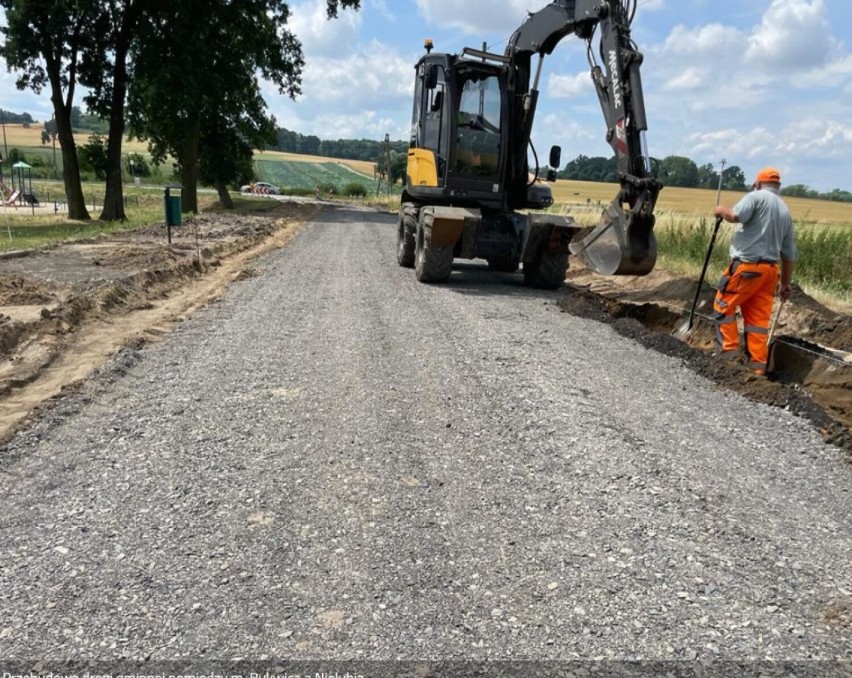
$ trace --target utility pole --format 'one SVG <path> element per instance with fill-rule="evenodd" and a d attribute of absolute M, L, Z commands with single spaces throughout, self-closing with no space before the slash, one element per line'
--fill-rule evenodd
<path fill-rule="evenodd" d="M 392 187 L 393 181 L 391 163 L 390 143 L 389 134 L 386 133 L 385 139 L 386 149 L 386 161 L 388 180 L 388 198 L 392 198 Z"/>
<path fill-rule="evenodd" d="M 4 145 L 4 157 L 8 158 L 8 149 L 6 139 L 5 116 L 5 111 L 2 109 L 0 109 L 0 123 L 2 124 Z"/>

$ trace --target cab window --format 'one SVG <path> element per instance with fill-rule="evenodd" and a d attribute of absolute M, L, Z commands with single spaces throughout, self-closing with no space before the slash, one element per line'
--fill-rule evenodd
<path fill-rule="evenodd" d="M 460 83 L 460 97 L 456 127 L 456 148 L 454 171 L 460 174 L 483 176 L 494 176 L 498 173 L 500 153 L 502 98 L 498 76 L 474 73 Z"/>

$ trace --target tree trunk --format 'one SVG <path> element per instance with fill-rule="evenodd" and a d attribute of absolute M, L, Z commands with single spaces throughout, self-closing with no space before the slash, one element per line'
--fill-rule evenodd
<path fill-rule="evenodd" d="M 139 12 L 139 3 L 128 2 L 125 7 L 120 28 L 116 40 L 112 88 L 110 107 L 110 119 L 107 149 L 107 173 L 104 206 L 99 219 L 107 221 L 125 221 L 127 217 L 124 209 L 123 182 L 121 160 L 121 153 L 125 126 L 124 117 L 128 80 L 126 61 L 130 42 L 138 20 Z"/>
<path fill-rule="evenodd" d="M 197 185 L 198 179 L 198 157 L 200 137 L 200 115 L 195 111 L 187 121 L 180 163 L 182 182 L 182 212 L 189 212 L 198 213 Z"/>
<path fill-rule="evenodd" d="M 227 187 L 226 183 L 221 181 L 216 183 L 216 188 L 218 193 L 220 204 L 226 209 L 234 209 L 235 206 Z"/>
<path fill-rule="evenodd" d="M 107 171 L 106 186 L 103 209 L 100 215 L 100 219 L 106 221 L 126 221 L 127 217 L 124 209 L 122 169 L 121 164 L 121 153 L 124 129 L 123 112 L 123 98 L 119 110 L 115 106 L 115 96 L 110 116 L 110 122 L 107 149 Z"/>
<path fill-rule="evenodd" d="M 81 184 L 79 166 L 71 124 L 71 113 L 76 81 L 76 46 L 72 50 L 72 64 L 69 68 L 69 77 L 67 98 L 63 98 L 62 75 L 61 61 L 57 57 L 49 44 L 42 47 L 42 55 L 45 60 L 45 71 L 51 90 L 51 100 L 53 107 L 57 135 L 59 139 L 63 161 L 63 179 L 65 191 L 68 218 L 78 220 L 90 220 L 91 218 L 87 210 Z M 72 44 L 76 44 L 80 27 L 78 23 L 73 32 Z"/>
<path fill-rule="evenodd" d="M 81 184 L 78 160 L 70 120 L 70 106 L 66 107 L 60 95 L 54 92 L 51 98 L 53 103 L 58 134 L 63 160 L 63 178 L 69 219 L 82 220 L 90 220 L 90 216 L 87 210 Z"/>

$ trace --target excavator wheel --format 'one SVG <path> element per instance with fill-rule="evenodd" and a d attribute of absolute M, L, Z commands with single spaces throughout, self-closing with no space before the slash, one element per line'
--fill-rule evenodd
<path fill-rule="evenodd" d="M 397 249 L 397 259 L 400 266 L 410 268 L 414 267 L 415 261 L 415 249 L 416 221 L 411 215 L 401 214 L 399 220 L 398 226 Z"/>
<path fill-rule="evenodd" d="M 568 254 L 563 252 L 549 252 L 544 249 L 534 261 L 524 264 L 523 270 L 524 284 L 529 287 L 552 290 L 560 287 L 564 282 L 568 267 Z"/>
<path fill-rule="evenodd" d="M 519 266 L 519 262 L 517 258 L 512 256 L 503 256 L 499 257 L 492 257 L 487 259 L 488 265 L 490 270 L 500 272 L 512 273 L 518 270 Z"/>
<path fill-rule="evenodd" d="M 454 245 L 447 245 L 437 246 L 428 241 L 426 231 L 431 228 L 432 215 L 422 212 L 417 224 L 415 243 L 415 260 L 414 264 L 417 280 L 424 283 L 439 283 L 448 280 L 452 272 Z"/>

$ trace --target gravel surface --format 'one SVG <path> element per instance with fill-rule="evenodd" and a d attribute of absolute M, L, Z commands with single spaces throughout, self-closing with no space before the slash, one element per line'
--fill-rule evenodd
<path fill-rule="evenodd" d="M 121 353 L 93 379 L 0 451 L 0 658 L 177 659 L 181 658 L 630 659 L 852 659 L 852 499 L 850 470 L 802 419 L 713 388 L 674 359 L 650 351 L 598 323 L 560 312 L 556 302 L 566 293 L 527 290 L 518 276 L 491 274 L 479 263 L 458 263 L 449 285 L 426 286 L 395 263 L 395 217 L 342 208 L 326 210 L 285 249 L 257 260 L 258 275 L 235 284 L 225 298 L 186 322 L 165 342 Z"/>

